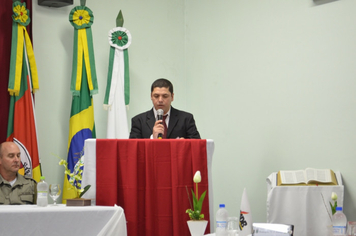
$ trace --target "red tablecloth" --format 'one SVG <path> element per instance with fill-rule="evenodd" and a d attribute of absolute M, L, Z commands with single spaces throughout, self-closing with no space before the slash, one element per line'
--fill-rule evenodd
<path fill-rule="evenodd" d="M 199 197 L 208 187 L 208 174 L 206 140 L 119 140 L 96 139 L 96 204 L 110 206 L 117 204 L 124 209 L 127 221 L 128 236 L 155 236 L 159 235 L 166 236 L 190 236 L 186 221 L 190 219 L 185 212 L 190 206 L 186 189 L 187 185 L 190 199 L 193 186 L 193 176 L 197 170 L 201 170 L 202 181 L 199 185 Z M 209 197 L 206 193 L 202 212 L 209 221 Z M 205 233 L 210 233 L 210 221 Z"/>

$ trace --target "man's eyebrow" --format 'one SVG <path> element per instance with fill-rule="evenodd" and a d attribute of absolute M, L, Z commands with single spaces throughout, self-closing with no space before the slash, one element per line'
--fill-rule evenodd
<path fill-rule="evenodd" d="M 169 93 L 164 93 L 162 94 L 158 93 L 154 93 L 153 96 L 169 96 Z"/>

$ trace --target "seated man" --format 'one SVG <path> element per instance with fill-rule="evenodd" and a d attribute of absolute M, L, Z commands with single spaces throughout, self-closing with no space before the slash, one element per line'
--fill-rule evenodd
<path fill-rule="evenodd" d="M 20 151 L 18 147 L 15 143 L 11 142 L 5 142 L 0 144 L 0 204 L 12 205 L 29 204 L 36 204 L 36 188 L 37 184 L 36 181 L 29 177 L 18 174 L 18 170 L 20 169 L 21 160 L 20 155 L 21 155 Z"/>
<path fill-rule="evenodd" d="M 163 138 L 174 139 L 179 138 L 200 139 L 200 135 L 195 124 L 195 121 L 192 114 L 182 111 L 176 109 L 171 106 L 171 102 L 174 100 L 173 86 L 170 81 L 163 79 L 158 79 L 151 85 L 151 99 L 154 107 L 148 111 L 140 114 L 132 118 L 131 127 L 130 138 L 150 138 L 157 139 L 161 133 Z M 157 109 L 163 109 L 163 120 L 157 120 Z"/>

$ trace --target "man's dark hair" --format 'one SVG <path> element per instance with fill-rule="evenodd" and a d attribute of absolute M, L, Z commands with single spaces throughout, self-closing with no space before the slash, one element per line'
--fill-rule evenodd
<path fill-rule="evenodd" d="M 160 88 L 165 87 L 163 88 L 168 88 L 172 95 L 173 93 L 173 87 L 172 83 L 168 80 L 163 78 L 160 78 L 153 82 L 152 86 L 151 87 L 151 92 L 153 92 L 154 88 L 158 87 Z"/>

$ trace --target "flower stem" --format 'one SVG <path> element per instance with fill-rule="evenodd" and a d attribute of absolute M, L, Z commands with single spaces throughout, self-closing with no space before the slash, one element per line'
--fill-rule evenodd
<path fill-rule="evenodd" d="M 196 183 L 196 198 L 199 199 L 198 194 L 198 183 Z"/>

